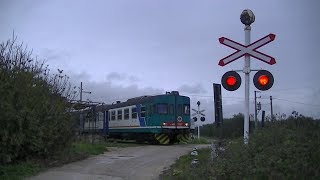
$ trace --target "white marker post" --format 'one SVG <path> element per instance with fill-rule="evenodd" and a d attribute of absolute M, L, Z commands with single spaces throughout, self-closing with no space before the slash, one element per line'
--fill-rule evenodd
<path fill-rule="evenodd" d="M 249 84 L 250 72 L 250 57 L 249 55 L 245 55 L 245 60 L 243 72 L 245 73 L 245 105 L 244 124 L 244 143 L 247 144 L 249 139 L 249 88 L 250 82 Z M 245 32 L 245 46 L 247 46 L 250 44 L 251 34 L 251 27 L 250 25 L 246 25 L 244 30 Z"/>

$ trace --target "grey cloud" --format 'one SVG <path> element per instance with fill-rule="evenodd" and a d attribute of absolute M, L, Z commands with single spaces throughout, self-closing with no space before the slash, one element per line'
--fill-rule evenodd
<path fill-rule="evenodd" d="M 117 101 L 125 101 L 130 98 L 139 96 L 148 95 L 153 95 L 165 93 L 163 89 L 155 88 L 151 87 L 141 88 L 136 84 L 132 84 L 128 86 L 125 86 L 117 84 L 112 81 L 106 81 L 100 82 L 91 81 L 85 72 L 79 74 L 71 73 L 70 75 L 71 83 L 74 85 L 80 85 L 80 81 L 84 82 L 83 83 L 83 89 L 86 91 L 91 91 L 91 94 L 83 94 L 83 101 L 88 99 L 91 101 L 98 102 L 111 103 Z M 122 80 L 125 79 L 130 79 L 130 76 L 125 75 L 117 73 L 111 73 L 108 77 L 113 80 L 118 79 Z"/>
<path fill-rule="evenodd" d="M 106 79 L 109 81 L 127 81 L 134 82 L 139 81 L 139 78 L 135 76 L 129 75 L 124 73 L 112 72 L 110 73 L 106 76 Z"/>
<path fill-rule="evenodd" d="M 198 84 L 189 85 L 191 84 L 185 84 L 179 87 L 178 90 L 179 91 L 181 92 L 194 94 L 205 93 L 207 92 L 201 84 L 197 83 Z"/>
<path fill-rule="evenodd" d="M 50 61 L 51 60 L 55 60 L 59 59 L 60 60 L 64 59 L 69 58 L 71 57 L 70 53 L 64 50 L 57 50 L 45 48 L 40 51 L 40 53 L 41 57 L 45 58 L 45 59 Z"/>
<path fill-rule="evenodd" d="M 121 74 L 116 72 L 112 72 L 110 73 L 106 76 L 107 80 L 124 80 L 126 78 L 124 74 Z"/>
<path fill-rule="evenodd" d="M 140 80 L 138 77 L 134 76 L 130 76 L 129 75 L 128 80 L 135 82 Z"/>

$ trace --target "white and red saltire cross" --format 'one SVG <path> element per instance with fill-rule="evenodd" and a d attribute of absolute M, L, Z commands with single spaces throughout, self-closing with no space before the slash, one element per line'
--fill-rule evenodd
<path fill-rule="evenodd" d="M 219 65 L 221 66 L 225 66 L 225 65 L 230 63 L 243 56 L 247 56 L 248 55 L 260 60 L 268 64 L 272 65 L 276 63 L 275 59 L 272 57 L 261 52 L 257 51 L 257 49 L 269 43 L 274 40 L 276 35 L 274 34 L 270 34 L 246 46 L 234 41 L 224 37 L 219 38 L 219 42 L 227 46 L 236 50 L 238 50 L 237 51 L 224 58 L 219 61 Z"/>

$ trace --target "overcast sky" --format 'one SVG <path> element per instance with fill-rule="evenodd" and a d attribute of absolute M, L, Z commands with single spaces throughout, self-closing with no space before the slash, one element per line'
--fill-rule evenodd
<path fill-rule="evenodd" d="M 119 100 L 123 101 L 128 98 L 140 95 L 151 95 L 173 90 L 177 90 L 183 95 L 190 96 L 192 108 L 196 108 L 196 103 L 199 99 L 201 103 L 201 109 L 205 109 L 207 118 L 206 123 L 213 122 L 213 97 L 212 83 L 220 83 L 222 75 L 227 71 L 234 69 L 242 69 L 244 62 L 243 58 L 223 67 L 218 65 L 217 61 L 235 51 L 219 43 L 218 38 L 222 36 L 244 43 L 244 28 L 240 21 L 240 13 L 247 8 L 251 9 L 256 16 L 256 20 L 252 25 L 251 40 L 254 41 L 270 33 L 276 34 L 276 39 L 259 50 L 276 58 L 276 64 L 271 66 L 251 57 L 251 67 L 255 69 L 263 68 L 273 73 L 275 80 L 273 87 L 267 91 L 259 93 L 261 97 L 262 109 L 266 111 L 266 115 L 270 115 L 269 97 L 274 96 L 273 105 L 274 113 L 284 113 L 289 114 L 294 110 L 305 115 L 320 118 L 320 83 L 319 76 L 320 60 L 319 56 L 320 26 L 319 20 L 320 14 L 319 10 L 320 0 L 303 1 L 292 0 L 236 1 L 227 0 L 223 1 L 155 0 L 107 0 L 103 1 L 65 0 L 46 1 L 42 0 L 19 1 L 15 0 L 0 0 L 0 40 L 5 41 L 11 37 L 13 30 L 18 37 L 18 41 L 27 44 L 29 49 L 33 49 L 33 54 L 41 59 L 46 59 L 53 72 L 58 68 L 71 77 L 72 83 L 79 86 L 82 80 L 85 91 L 93 91 L 90 95 L 84 93 L 84 99 L 109 103 Z M 231 92 L 222 89 L 224 118 L 243 111 L 244 97 L 244 84 L 237 91 Z M 254 114 L 254 92 L 255 88 L 252 82 L 253 71 L 250 75 L 250 113 Z M 244 82 L 244 75 L 240 74 Z"/>

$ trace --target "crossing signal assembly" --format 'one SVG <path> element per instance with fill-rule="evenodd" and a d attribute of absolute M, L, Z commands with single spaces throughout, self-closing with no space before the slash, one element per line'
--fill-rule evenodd
<path fill-rule="evenodd" d="M 256 88 L 262 91 L 265 91 L 269 89 L 273 86 L 274 80 L 273 76 L 269 71 L 265 70 L 260 70 L 254 75 L 253 80 L 253 82 Z"/>
<path fill-rule="evenodd" d="M 197 117 L 193 117 L 194 122 L 198 121 L 197 120 Z"/>
<path fill-rule="evenodd" d="M 233 71 L 229 71 L 227 72 L 222 76 L 221 83 L 224 88 L 229 91 L 234 91 L 238 89 L 240 87 L 241 83 L 241 78 L 239 74 L 237 72 Z"/>

